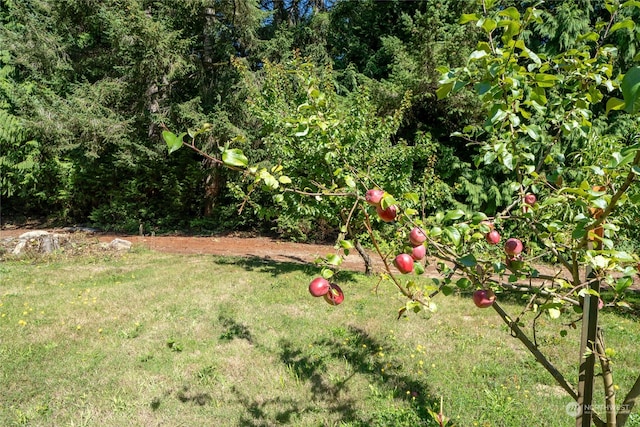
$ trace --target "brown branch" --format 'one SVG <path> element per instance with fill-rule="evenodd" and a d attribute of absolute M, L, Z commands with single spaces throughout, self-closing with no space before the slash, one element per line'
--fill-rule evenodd
<path fill-rule="evenodd" d="M 414 296 L 407 290 L 405 289 L 392 272 L 386 257 L 382 252 L 373 232 L 371 224 L 369 220 L 369 216 L 365 209 L 363 208 L 365 215 L 365 219 L 364 223 L 368 233 L 371 239 L 375 249 L 378 255 L 382 261 L 385 269 L 392 281 L 400 291 L 403 295 L 412 300 L 415 300 Z M 425 306 L 428 304 L 420 300 L 416 301 Z"/>
<path fill-rule="evenodd" d="M 577 401 L 578 397 L 575 390 L 567 381 L 564 377 L 546 357 L 534 344 L 520 328 L 517 323 L 513 321 L 497 302 L 493 302 L 492 306 L 511 330 L 513 336 L 521 341 L 536 359 L 552 376 L 558 383 L 573 399 Z"/>
<path fill-rule="evenodd" d="M 616 427 L 615 393 L 613 377 L 609 358 L 605 355 L 605 349 L 603 333 L 601 328 L 597 328 L 597 336 L 595 344 L 596 352 L 601 364 L 603 384 L 604 384 L 606 419 L 606 427 Z"/>
<path fill-rule="evenodd" d="M 638 376 L 634 384 L 626 396 L 622 404 L 618 409 L 618 413 L 616 419 L 618 426 L 624 426 L 631 412 L 634 407 L 637 400 L 640 395 L 640 376 Z"/>

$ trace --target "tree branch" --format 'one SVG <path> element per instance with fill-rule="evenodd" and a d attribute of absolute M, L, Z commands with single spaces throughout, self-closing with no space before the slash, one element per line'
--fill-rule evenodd
<path fill-rule="evenodd" d="M 558 383 L 576 402 L 578 398 L 577 393 L 573 387 L 568 383 L 564 377 L 546 357 L 534 344 L 519 327 L 517 323 L 513 321 L 497 302 L 493 302 L 492 306 L 511 330 L 513 336 L 521 341 L 534 356 L 539 363 L 549 372 Z"/>
<path fill-rule="evenodd" d="M 606 424 L 607 427 L 616 427 L 615 391 L 612 371 L 609 358 L 605 355 L 605 349 L 603 333 L 601 328 L 597 328 L 597 337 L 595 345 L 597 355 L 600 361 L 602 372 L 602 376 L 604 387 L 605 396 Z"/>
<path fill-rule="evenodd" d="M 626 396 L 622 404 L 618 410 L 616 421 L 618 426 L 624 426 L 637 400 L 640 395 L 640 374 L 636 380 L 634 384 Z"/>

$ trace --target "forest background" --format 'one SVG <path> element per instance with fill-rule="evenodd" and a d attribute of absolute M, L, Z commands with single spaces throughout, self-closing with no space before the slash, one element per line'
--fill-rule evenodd
<path fill-rule="evenodd" d="M 246 176 L 207 160 L 188 149 L 168 156 L 162 130 L 196 129 L 209 122 L 211 130 L 200 139 L 203 150 L 214 154 L 225 148 L 241 148 L 252 164 L 279 167 L 302 183 L 326 182 L 332 151 L 304 139 L 305 127 L 295 120 L 308 97 L 328 103 L 340 134 L 341 148 L 372 182 L 394 194 L 419 192 L 423 217 L 445 207 L 495 214 L 511 202 L 513 174 L 500 161 L 478 167 L 485 155 L 466 139 L 451 135 L 481 124 L 485 118 L 480 101 L 466 88 L 440 100 L 437 93 L 443 70 L 464 66 L 482 35 L 481 27 L 462 23 L 462 14 L 482 11 L 483 2 L 463 0 L 388 1 L 274 0 L 4 0 L 0 5 L 0 189 L 2 221 L 35 218 L 68 224 L 87 224 L 107 230 L 154 233 L 179 230 L 201 233 L 248 229 L 296 240 L 334 240 L 345 208 L 330 198 L 315 199 L 292 193 L 246 193 Z M 551 55 L 572 49 L 590 29 L 597 31 L 609 18 L 608 1 L 569 0 L 544 3 L 542 19 L 525 30 L 527 45 L 538 53 Z M 618 141 L 633 140 L 638 129 L 634 118 L 612 111 L 593 122 L 594 135 L 585 146 L 585 139 L 566 137 L 561 152 L 553 153 L 563 175 L 577 181 L 585 155 L 594 159 L 608 151 L 600 135 L 615 135 Z M 606 40 L 617 47 L 614 76 L 636 65 L 640 33 L 636 26 L 624 24 Z M 619 234 L 622 246 L 638 247 L 637 207 L 629 206 L 623 214 Z M 617 22 L 637 22 L 640 7 L 621 9 Z M 514 7 L 521 11 L 540 2 L 500 0 L 498 7 Z"/>

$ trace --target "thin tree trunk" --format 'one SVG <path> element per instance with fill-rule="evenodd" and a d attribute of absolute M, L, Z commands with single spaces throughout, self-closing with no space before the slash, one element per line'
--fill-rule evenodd
<path fill-rule="evenodd" d="M 354 239 L 355 243 L 354 245 L 356 249 L 362 258 L 364 262 L 365 266 L 365 274 L 367 275 L 371 275 L 373 271 L 371 258 L 364 248 L 363 247 L 358 239 Z"/>

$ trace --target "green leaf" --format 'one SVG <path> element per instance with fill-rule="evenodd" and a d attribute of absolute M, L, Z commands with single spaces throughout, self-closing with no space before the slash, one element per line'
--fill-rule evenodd
<path fill-rule="evenodd" d="M 307 124 L 304 128 L 301 126 L 300 125 L 299 129 L 303 129 L 298 131 L 294 134 L 294 136 L 298 137 L 302 137 L 306 136 L 309 132 L 310 129 L 308 125 Z"/>
<path fill-rule="evenodd" d="M 560 317 L 561 313 L 561 311 L 557 308 L 551 308 L 549 309 L 548 310 L 549 315 L 552 319 L 556 319 Z"/>
<path fill-rule="evenodd" d="M 636 165 L 634 165 L 633 167 L 632 165 L 631 171 L 636 175 L 640 175 L 640 167 Z"/>
<path fill-rule="evenodd" d="M 535 75 L 535 80 L 539 87 L 554 87 L 559 79 L 558 76 L 550 74 L 549 74 L 540 73 Z"/>
<path fill-rule="evenodd" d="M 246 167 L 248 164 L 248 160 L 247 158 L 240 149 L 235 148 L 233 149 L 225 149 L 222 153 L 222 160 L 224 164 L 228 166 L 239 167 Z"/>
<path fill-rule="evenodd" d="M 494 30 L 496 29 L 497 25 L 496 21 L 490 18 L 486 18 L 482 24 L 481 26 L 486 33 L 490 33 Z M 477 23 L 480 24 L 480 21 Z"/>
<path fill-rule="evenodd" d="M 477 14 L 462 14 L 459 20 L 459 24 L 465 24 L 469 22 L 481 20 L 481 16 L 480 15 L 476 13 Z"/>
<path fill-rule="evenodd" d="M 512 6 L 499 12 L 498 15 L 501 16 L 507 17 L 513 20 L 519 20 L 520 18 L 520 14 L 518 10 L 514 7 Z"/>
<path fill-rule="evenodd" d="M 527 127 L 526 128 L 526 132 L 533 140 L 537 141 L 540 137 L 540 130 L 539 126 L 535 125 L 531 125 Z"/>
<path fill-rule="evenodd" d="M 343 260 L 341 256 L 336 254 L 328 254 L 326 258 L 328 263 L 331 265 L 333 265 L 337 266 L 341 264 Z"/>
<path fill-rule="evenodd" d="M 406 193 L 403 195 L 405 199 L 417 204 L 420 200 L 420 197 L 418 193 L 410 192 L 412 193 Z"/>
<path fill-rule="evenodd" d="M 622 277 L 617 280 L 615 286 L 615 291 L 618 293 L 622 293 L 627 289 L 633 284 L 633 278 L 626 276 L 628 277 Z"/>
<path fill-rule="evenodd" d="M 588 33 L 584 34 L 578 36 L 578 41 L 586 41 L 597 42 L 599 38 L 598 34 L 592 31 Z"/>
<path fill-rule="evenodd" d="M 448 82 L 450 83 L 441 84 L 436 91 L 437 99 L 441 100 L 442 99 L 446 98 L 451 91 L 454 85 L 454 82 Z"/>
<path fill-rule="evenodd" d="M 168 153 L 170 154 L 181 148 L 183 144 L 183 139 L 186 134 L 184 132 L 177 136 L 173 133 L 167 130 L 162 131 L 162 136 L 166 143 L 168 148 Z"/>
<path fill-rule="evenodd" d="M 471 53 L 469 57 L 469 60 L 477 60 L 482 58 L 485 56 L 487 56 L 487 52 L 486 52 L 483 50 L 476 50 Z"/>
<path fill-rule="evenodd" d="M 572 234 L 572 238 L 577 240 L 578 239 L 582 239 L 585 235 L 587 233 L 585 229 L 584 230 L 584 225 L 585 224 L 581 223 L 573 230 Z"/>
<path fill-rule="evenodd" d="M 352 242 L 349 240 L 341 240 L 340 242 L 340 246 L 344 249 L 350 249 L 354 247 Z"/>
<path fill-rule="evenodd" d="M 607 101 L 606 106 L 606 113 L 608 113 L 613 110 L 613 111 L 618 110 L 624 110 L 625 106 L 625 101 L 618 98 L 612 97 Z"/>
<path fill-rule="evenodd" d="M 459 245 L 461 240 L 461 236 L 459 232 L 455 227 L 449 226 L 450 227 L 446 227 L 443 231 L 445 235 L 448 239 L 454 246 L 458 246 Z"/>
<path fill-rule="evenodd" d="M 345 184 L 350 188 L 354 188 L 356 187 L 356 183 L 352 176 L 346 176 L 345 179 Z"/>
<path fill-rule="evenodd" d="M 461 278 L 456 281 L 456 286 L 460 288 L 461 289 L 468 289 L 470 286 L 471 288 L 472 282 L 467 278 Z"/>
<path fill-rule="evenodd" d="M 502 162 L 505 167 L 510 170 L 513 170 L 513 156 L 511 153 L 507 153 L 502 156 Z"/>
<path fill-rule="evenodd" d="M 633 30 L 635 26 L 634 21 L 629 18 L 628 18 L 624 20 L 616 23 L 612 26 L 611 27 L 609 31 L 610 34 L 618 30 L 622 29 L 626 29 Z"/>
<path fill-rule="evenodd" d="M 279 177 L 278 180 L 281 184 L 288 184 L 292 183 L 292 180 L 287 176 L 283 175 Z"/>
<path fill-rule="evenodd" d="M 477 261 L 474 255 L 472 254 L 468 254 L 464 256 L 457 259 L 457 262 L 462 265 L 469 268 L 474 267 L 477 265 Z"/>
<path fill-rule="evenodd" d="M 640 67 L 636 66 L 631 68 L 624 76 L 621 84 L 621 88 L 626 106 L 625 111 L 632 114 L 637 113 L 640 109 Z"/>
<path fill-rule="evenodd" d="M 603 198 L 598 198 L 591 201 L 591 204 L 603 210 L 607 208 L 607 201 Z"/>
<path fill-rule="evenodd" d="M 382 209 L 386 209 L 390 206 L 396 204 L 396 201 L 393 196 L 385 192 L 380 202 L 380 205 Z"/>
<path fill-rule="evenodd" d="M 477 212 L 472 215 L 472 220 L 473 224 L 477 224 L 476 225 L 483 221 L 487 220 L 488 218 L 486 214 L 482 212 Z"/>
<path fill-rule="evenodd" d="M 321 276 L 326 279 L 327 279 L 331 278 L 334 274 L 333 270 L 330 269 L 325 267 L 321 271 Z"/>
<path fill-rule="evenodd" d="M 460 218 L 465 215 L 465 212 L 459 209 L 456 210 L 448 211 L 444 217 L 444 221 L 455 220 L 459 219 Z"/>

